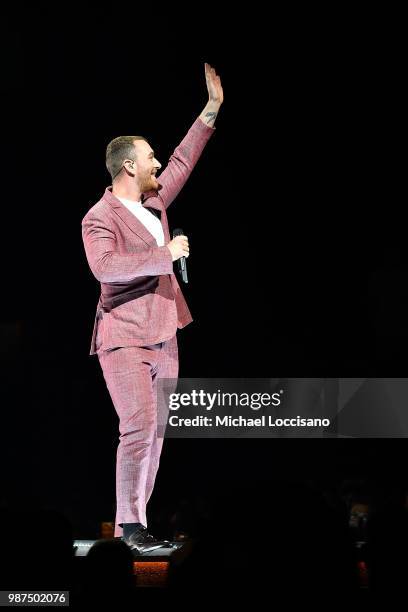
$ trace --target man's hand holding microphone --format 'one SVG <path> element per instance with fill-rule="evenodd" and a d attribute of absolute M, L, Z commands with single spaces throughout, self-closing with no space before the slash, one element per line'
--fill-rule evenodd
<path fill-rule="evenodd" d="M 173 262 L 177 260 L 182 257 L 189 257 L 189 247 L 188 240 L 187 236 L 182 235 L 178 235 L 170 241 L 167 245 L 172 255 Z"/>
<path fill-rule="evenodd" d="M 188 238 L 183 233 L 181 229 L 176 229 L 173 233 L 173 239 L 169 242 L 167 246 L 171 253 L 173 262 L 178 260 L 178 264 L 180 273 L 185 284 L 188 282 L 187 272 L 186 259 L 189 255 L 189 249 Z"/>

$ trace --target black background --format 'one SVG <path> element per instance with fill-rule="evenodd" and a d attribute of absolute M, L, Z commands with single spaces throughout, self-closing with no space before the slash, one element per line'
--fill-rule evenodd
<path fill-rule="evenodd" d="M 87 266 L 80 232 L 81 219 L 110 183 L 103 161 L 106 144 L 120 133 L 145 135 L 163 165 L 206 103 L 204 61 L 214 65 L 222 78 L 225 100 L 216 123 L 216 131 L 187 184 L 169 211 L 170 227 L 181 226 L 190 238 L 189 285 L 185 291 L 195 322 L 179 334 L 181 377 L 404 376 L 406 371 L 407 317 L 404 158 L 405 142 L 403 53 L 397 15 L 296 11 L 265 13 L 258 7 L 220 17 L 213 6 L 163 11 L 155 7 L 112 5 L 105 9 L 84 3 L 79 10 L 41 5 L 3 15 L 2 49 L 2 234 L 1 367 L 4 375 L 2 409 L 3 496 L 6 503 L 49 504 L 61 509 L 72 519 L 78 534 L 89 535 L 99 521 L 113 519 L 115 450 L 117 442 L 117 423 L 96 357 L 88 357 L 98 286 Z M 321 481 L 327 485 L 361 474 L 381 483 L 403 477 L 403 440 L 270 440 L 191 441 L 167 440 L 152 508 L 223 480 L 257 478 L 266 483 L 277 477 Z"/>

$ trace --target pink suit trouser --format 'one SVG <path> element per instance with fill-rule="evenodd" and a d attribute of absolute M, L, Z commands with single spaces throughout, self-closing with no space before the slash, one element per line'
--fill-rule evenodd
<path fill-rule="evenodd" d="M 140 523 L 147 527 L 146 506 L 152 493 L 159 465 L 163 441 L 163 431 L 158 437 L 157 380 L 163 378 L 176 380 L 178 376 L 178 354 L 177 339 L 175 335 L 170 340 L 154 345 L 142 347 L 133 346 L 98 352 L 98 357 L 112 401 L 119 418 L 119 444 L 117 450 L 116 475 L 116 504 L 115 537 L 121 537 L 123 532 L 122 523 Z"/>

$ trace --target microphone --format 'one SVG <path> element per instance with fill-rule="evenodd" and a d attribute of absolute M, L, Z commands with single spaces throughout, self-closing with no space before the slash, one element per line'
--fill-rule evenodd
<path fill-rule="evenodd" d="M 186 260 L 185 256 L 183 256 L 177 260 L 179 271 L 181 275 L 182 279 L 184 283 L 188 283 Z M 184 235 L 184 231 L 180 228 L 178 228 L 173 230 L 173 239 L 177 236 Z"/>

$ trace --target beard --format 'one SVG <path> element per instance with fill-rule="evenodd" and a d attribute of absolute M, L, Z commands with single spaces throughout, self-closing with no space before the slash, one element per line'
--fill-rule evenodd
<path fill-rule="evenodd" d="M 153 190 L 157 191 L 161 188 L 155 176 L 150 173 L 148 175 L 147 173 L 142 177 L 140 190 L 143 193 Z"/>

